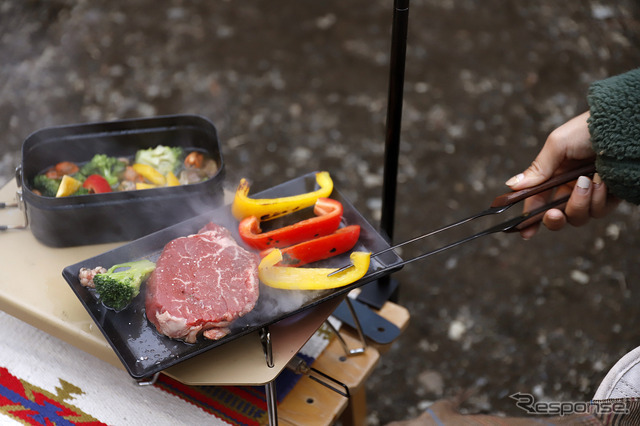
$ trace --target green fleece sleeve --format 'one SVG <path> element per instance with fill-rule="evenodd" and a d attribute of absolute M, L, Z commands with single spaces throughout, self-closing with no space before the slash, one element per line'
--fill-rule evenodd
<path fill-rule="evenodd" d="M 596 169 L 612 194 L 635 204 L 640 204 L 640 68 L 620 75 L 596 82 L 591 85 L 587 99 L 590 107 L 589 129 L 593 147 L 596 153 Z"/>

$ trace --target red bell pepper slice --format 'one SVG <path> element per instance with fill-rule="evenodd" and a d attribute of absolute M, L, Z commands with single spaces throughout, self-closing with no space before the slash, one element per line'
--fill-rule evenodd
<path fill-rule="evenodd" d="M 332 234 L 305 241 L 292 246 L 280 249 L 282 256 L 282 260 L 275 266 L 288 266 L 295 267 L 322 260 L 344 253 L 352 249 L 357 242 L 360 234 L 360 225 L 351 225 L 339 229 Z M 266 249 L 259 254 L 263 257 L 266 256 L 272 249 Z"/>
<path fill-rule="evenodd" d="M 314 211 L 316 217 L 300 221 L 294 224 L 263 233 L 262 233 L 259 220 L 256 216 L 251 216 L 242 220 L 239 225 L 239 233 L 243 241 L 249 246 L 255 249 L 260 250 L 285 247 L 332 233 L 339 227 L 343 212 L 343 206 L 339 201 L 327 198 L 318 198 L 314 206 Z"/>
<path fill-rule="evenodd" d="M 112 192 L 112 189 L 108 182 L 105 178 L 100 175 L 96 174 L 92 174 L 87 177 L 82 186 L 90 191 L 88 192 L 97 194 L 102 193 Z"/>

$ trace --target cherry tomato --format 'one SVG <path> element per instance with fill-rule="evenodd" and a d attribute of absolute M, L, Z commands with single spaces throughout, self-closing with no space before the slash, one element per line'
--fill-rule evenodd
<path fill-rule="evenodd" d="M 195 151 L 194 151 L 187 155 L 187 156 L 184 161 L 185 167 L 201 168 L 203 164 L 204 158 L 203 154 L 199 152 Z"/>
<path fill-rule="evenodd" d="M 50 179 L 60 179 L 62 176 L 52 167 L 45 172 L 45 176 Z"/>
<path fill-rule="evenodd" d="M 67 161 L 62 161 L 64 162 L 57 163 L 55 167 L 56 172 L 61 176 L 64 175 L 71 175 L 79 171 L 79 168 L 75 163 Z"/>

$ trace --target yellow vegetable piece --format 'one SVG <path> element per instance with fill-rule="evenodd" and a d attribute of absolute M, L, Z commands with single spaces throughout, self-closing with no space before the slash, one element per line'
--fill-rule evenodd
<path fill-rule="evenodd" d="M 271 220 L 314 205 L 318 198 L 323 197 L 329 197 L 333 189 L 333 182 L 328 172 L 324 171 L 316 173 L 316 181 L 320 188 L 318 190 L 293 196 L 268 199 L 253 199 L 248 197 L 249 189 L 249 184 L 247 180 L 243 178 L 239 183 L 232 206 L 232 213 L 236 219 L 241 220 L 249 216 L 256 216 L 261 221 Z"/>
<path fill-rule="evenodd" d="M 159 187 L 157 185 L 141 182 L 137 182 L 136 185 L 136 190 L 149 189 L 155 188 Z"/>
<path fill-rule="evenodd" d="M 168 172 L 166 176 L 166 185 L 169 186 L 179 186 L 180 184 L 180 182 L 173 172 Z"/>
<path fill-rule="evenodd" d="M 165 186 L 166 180 L 164 176 L 154 168 L 148 164 L 135 163 L 132 167 L 138 174 L 142 176 L 150 182 L 157 186 Z"/>
<path fill-rule="evenodd" d="M 62 179 L 59 187 L 56 194 L 56 197 L 63 197 L 68 196 L 74 193 L 82 186 L 82 182 L 68 175 L 64 175 Z"/>
<path fill-rule="evenodd" d="M 363 277 L 367 272 L 369 268 L 371 252 L 355 252 L 351 253 L 350 258 L 354 266 L 329 277 L 328 274 L 335 271 L 335 268 L 306 268 L 302 267 L 296 268 L 284 266 L 274 266 L 283 259 L 280 249 L 274 249 L 267 255 L 262 260 L 259 266 L 259 278 L 264 284 L 275 288 L 293 290 L 320 290 L 338 288 L 352 283 Z"/>

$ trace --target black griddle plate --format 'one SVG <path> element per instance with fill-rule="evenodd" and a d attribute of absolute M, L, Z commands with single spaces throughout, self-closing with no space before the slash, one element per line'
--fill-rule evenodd
<path fill-rule="evenodd" d="M 344 295 L 351 290 L 397 270 L 402 260 L 393 251 L 372 259 L 369 271 L 363 278 L 345 287 L 325 291 L 279 290 L 260 284 L 260 296 L 253 311 L 231 323 L 231 333 L 220 340 L 212 341 L 201 339 L 192 345 L 160 335 L 145 316 L 144 296 L 145 286 L 141 287 L 141 292 L 126 309 L 116 312 L 105 307 L 97 298 L 95 292 L 82 286 L 77 278 L 81 267 L 93 268 L 97 266 L 109 267 L 115 264 L 142 259 L 148 259 L 155 262 L 166 244 L 173 239 L 195 233 L 208 222 L 213 222 L 228 228 L 238 242 L 242 242 L 238 233 L 238 221 L 232 216 L 229 204 L 188 220 L 161 230 L 99 255 L 66 267 L 61 273 L 89 313 L 132 377 L 136 379 L 144 379 L 185 360 L 317 305 L 334 297 Z M 341 202 L 344 209 L 342 225 L 361 225 L 360 239 L 353 250 L 376 252 L 390 247 L 385 240 L 335 188 L 331 197 Z M 288 196 L 316 190 L 315 173 L 310 173 L 251 196 L 255 198 L 270 198 Z M 268 223 L 270 228 L 277 228 L 313 216 L 312 208 Z M 311 265 L 313 267 L 339 267 L 349 262 L 349 252 Z"/>

